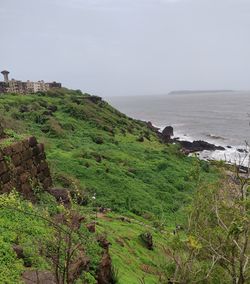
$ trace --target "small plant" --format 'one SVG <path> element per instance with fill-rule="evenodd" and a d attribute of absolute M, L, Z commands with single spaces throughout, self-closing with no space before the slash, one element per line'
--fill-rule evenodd
<path fill-rule="evenodd" d="M 109 284 L 117 284 L 119 281 L 119 272 L 118 268 L 117 268 L 113 265 L 112 264 L 111 272 L 111 276 L 112 282 Z"/>

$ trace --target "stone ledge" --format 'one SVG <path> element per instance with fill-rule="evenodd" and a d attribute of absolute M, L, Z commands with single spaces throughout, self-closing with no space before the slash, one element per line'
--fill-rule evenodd
<path fill-rule="evenodd" d="M 33 189 L 32 187 L 40 185 L 45 191 L 52 186 L 52 181 L 50 171 L 46 160 L 46 156 L 44 150 L 44 145 L 38 143 L 36 137 L 29 137 L 29 138 L 12 144 L 0 150 L 0 193 L 9 192 L 14 189 L 23 194 L 25 198 L 33 199 Z"/>

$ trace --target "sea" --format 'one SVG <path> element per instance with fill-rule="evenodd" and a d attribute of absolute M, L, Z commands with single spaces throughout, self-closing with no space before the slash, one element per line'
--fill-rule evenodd
<path fill-rule="evenodd" d="M 245 151 L 249 152 L 248 145 L 250 142 L 250 92 L 220 91 L 215 91 L 211 92 L 207 91 L 186 91 L 181 92 L 174 92 L 164 95 L 126 96 L 109 97 L 107 100 L 115 107 L 127 115 L 136 119 L 153 122 L 152 124 L 162 129 L 166 126 L 172 125 L 174 129 L 174 136 L 184 140 L 192 141 L 195 140 L 204 140 L 211 143 L 225 147 L 226 151 L 203 151 L 199 156 L 204 159 L 210 159 L 223 160 L 227 162 L 248 165 L 248 155 Z"/>

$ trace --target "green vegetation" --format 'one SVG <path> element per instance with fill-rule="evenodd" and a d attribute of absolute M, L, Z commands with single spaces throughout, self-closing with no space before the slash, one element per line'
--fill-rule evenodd
<path fill-rule="evenodd" d="M 14 193 L 0 196 L 0 278 L 7 283 L 21 283 L 20 275 L 27 267 L 26 260 L 32 269 L 55 271 L 54 259 L 38 250 L 43 246 L 44 252 L 60 243 L 64 243 L 59 263 L 64 263 L 69 242 L 69 231 L 73 234 L 72 240 L 76 246 L 83 239 L 84 256 L 90 258 L 90 267 L 87 272 L 77 276 L 84 283 L 96 283 L 96 276 L 102 253 L 95 239 L 101 235 L 105 235 L 111 244 L 110 249 L 113 265 L 113 282 L 122 284 L 151 283 L 168 283 L 169 279 L 177 283 L 231 283 L 232 268 L 225 259 L 230 262 L 233 254 L 236 274 L 234 283 L 247 283 L 248 263 L 244 269 L 244 282 L 239 282 L 238 271 L 244 266 L 249 249 L 247 244 L 242 257 L 234 248 L 235 240 L 242 249 L 245 243 L 244 236 L 248 236 L 249 214 L 248 200 L 235 200 L 222 193 L 228 184 L 220 184 L 224 176 L 218 166 L 183 155 L 179 150 L 178 145 L 168 145 L 161 143 L 155 132 L 148 128 L 146 123 L 131 119 L 113 108 L 100 98 L 76 91 L 62 89 L 34 95 L 25 95 L 4 94 L 0 96 L 0 120 L 8 131 L 7 135 L 10 143 L 29 135 L 36 136 L 40 142 L 44 143 L 55 186 L 66 188 L 77 193 L 71 210 L 66 209 L 55 201 L 50 195 L 34 189 L 38 198 L 38 204 L 32 204 Z M 210 211 L 216 195 L 218 201 L 223 224 L 230 228 L 230 234 L 218 224 L 218 210 Z M 71 220 L 72 211 L 85 217 L 85 223 L 76 230 Z M 54 223 L 57 215 L 62 213 L 66 220 L 61 227 L 67 236 L 62 237 Z M 21 245 L 24 250 L 25 258 L 21 260 L 16 258 L 13 248 L 15 244 Z M 148 249 L 142 236 L 146 233 L 152 236 L 153 250 Z M 97 222 L 97 232 L 91 235 L 86 229 L 86 223 Z M 209 248 L 208 243 L 213 233 L 214 254 Z M 107 213 L 96 213 L 98 207 L 112 209 Z M 79 249 L 73 259 L 82 258 L 83 251 Z M 244 212 L 244 222 L 240 220 L 240 213 Z M 226 199 L 232 207 L 224 207 Z M 21 210 L 9 210 L 8 205 Z M 34 250 L 30 250 L 30 243 L 34 244 Z M 76 199 L 81 195 L 81 205 Z M 226 249 L 227 254 L 219 256 Z M 218 238 L 224 244 L 218 243 Z M 63 274 L 59 268 L 59 275 Z M 239 257 L 243 262 L 238 261 Z"/>
<path fill-rule="evenodd" d="M 0 278 L 3 283 L 23 283 L 20 278 L 22 273 L 27 270 L 49 271 L 57 271 L 61 283 L 66 283 L 67 276 L 73 268 L 74 261 L 84 258 L 90 260 L 89 267 L 89 275 L 94 279 L 101 256 L 101 249 L 95 240 L 93 235 L 90 234 L 84 225 L 77 227 L 75 221 L 71 221 L 71 215 L 73 216 L 72 220 L 77 216 L 74 212 L 66 209 L 61 205 L 56 203 L 53 197 L 46 193 L 40 193 L 38 190 L 40 201 L 35 205 L 28 201 L 24 200 L 14 191 L 8 195 L 4 194 L 0 196 L 0 207 L 1 211 L 0 218 L 0 254 L 1 258 L 0 265 Z M 78 250 L 74 252 L 69 260 L 69 266 L 65 266 L 69 246 L 77 246 Z M 80 272 L 79 279 L 84 279 L 86 275 Z M 84 255 L 81 248 L 84 247 Z M 65 219 L 67 222 L 60 222 Z M 13 251 L 18 251 L 17 254 Z M 58 263 L 56 260 L 58 256 Z"/>
<path fill-rule="evenodd" d="M 213 179 L 217 173 L 212 169 L 208 174 L 208 168 L 195 165 L 196 161 L 180 154 L 177 146 L 161 144 L 155 134 L 142 122 L 133 120 L 125 116 L 97 97 L 91 97 L 76 91 L 63 90 L 44 94 L 24 96 L 12 95 L 0 95 L 0 114 L 7 128 L 14 129 L 17 133 L 34 135 L 46 145 L 47 157 L 54 175 L 55 182 L 65 187 L 74 185 L 90 194 L 96 193 L 96 199 L 97 205 L 111 208 L 118 212 L 132 212 L 138 215 L 144 215 L 163 216 L 170 219 L 178 215 L 174 214 L 189 202 L 191 193 L 195 190 L 197 169 L 201 171 L 204 178 Z M 144 137 L 144 142 L 137 142 L 138 137 Z"/>

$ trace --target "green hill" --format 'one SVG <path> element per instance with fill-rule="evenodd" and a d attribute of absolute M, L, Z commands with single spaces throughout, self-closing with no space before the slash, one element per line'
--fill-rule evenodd
<path fill-rule="evenodd" d="M 134 120 L 121 113 L 100 98 L 76 91 L 64 89 L 25 96 L 10 94 L 0 94 L 0 120 L 14 141 L 16 136 L 20 135 L 24 136 L 33 135 L 44 144 L 55 187 L 61 187 L 78 192 L 82 198 L 82 205 L 74 204 L 73 209 L 84 215 L 88 222 L 97 221 L 97 234 L 105 234 L 111 243 L 110 251 L 114 268 L 114 278 L 118 278 L 118 283 L 167 283 L 168 276 L 174 273 L 174 262 L 167 256 L 166 248 L 176 242 L 173 232 L 177 227 L 185 227 L 186 221 L 185 211 L 191 203 L 193 194 L 199 185 L 204 184 L 208 185 L 218 182 L 220 175 L 218 169 L 203 161 L 188 157 L 181 153 L 178 145 L 163 144 L 154 131 L 149 128 L 145 122 Z M 14 233 L 10 235 L 3 230 L 0 239 L 0 254 L 8 250 L 8 258 L 0 263 L 0 274 L 5 281 L 4 283 L 16 283 L 24 269 L 25 263 L 16 259 L 11 247 L 18 237 L 28 256 L 31 267 L 43 270 L 51 270 L 51 264 L 46 258 L 39 256 L 39 243 L 34 241 L 41 238 L 44 246 L 48 246 L 51 227 L 43 220 L 32 221 L 29 217 L 24 218 L 21 211 L 13 215 L 5 208 L 0 216 L 0 223 L 10 226 L 13 222 Z M 2 195 L 2 204 L 10 203 L 13 205 L 43 216 L 53 216 L 62 210 L 52 198 L 42 192 L 38 192 L 40 202 L 32 205 L 14 193 L 10 197 Z M 95 283 L 94 279 L 100 255 L 91 235 L 84 230 L 80 232 L 86 236 L 86 252 L 92 260 L 89 274 L 85 274 L 84 283 Z M 147 232 L 153 235 L 154 250 L 147 250 L 140 235 Z M 112 212 L 96 214 L 96 207 L 109 208 Z M 29 244 L 35 242 L 36 249 L 31 253 Z M 181 232 L 177 237 L 186 241 L 187 236 Z M 27 231 L 17 233 L 20 228 L 20 219 L 22 228 L 26 227 Z M 12 266 L 7 265 L 11 262 Z"/>
<path fill-rule="evenodd" d="M 176 145 L 165 145 L 161 143 L 155 133 L 148 128 L 145 123 L 131 119 L 116 110 L 98 97 L 86 95 L 76 91 L 61 90 L 54 92 L 26 96 L 12 95 L 1 95 L 0 100 L 0 115 L 6 127 L 12 129 L 18 133 L 34 135 L 41 141 L 45 143 L 47 155 L 54 177 L 54 181 L 59 185 L 66 187 L 74 185 L 90 195 L 96 193 L 96 201 L 99 206 L 107 207 L 119 212 L 132 212 L 138 215 L 151 214 L 158 216 L 164 215 L 169 218 L 189 202 L 190 196 L 195 187 L 196 179 L 196 162 L 180 154 Z M 201 162 L 201 174 L 207 176 L 207 166 Z"/>

